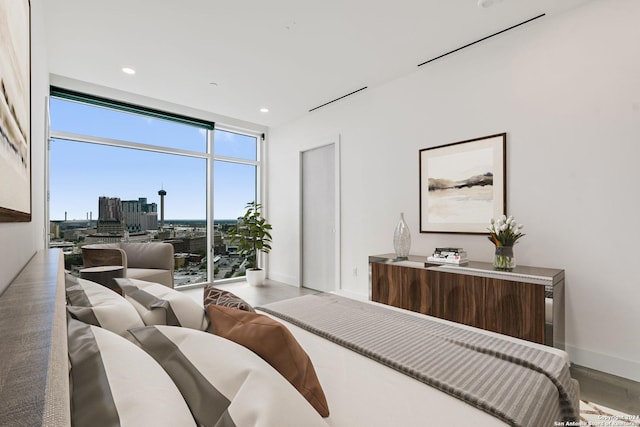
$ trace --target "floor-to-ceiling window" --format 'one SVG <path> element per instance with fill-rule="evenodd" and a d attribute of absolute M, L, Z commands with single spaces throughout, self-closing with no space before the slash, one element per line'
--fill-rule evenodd
<path fill-rule="evenodd" d="M 245 207 L 248 202 L 257 200 L 256 190 L 258 186 L 258 165 L 259 145 L 257 136 L 247 135 L 220 129 L 216 129 L 214 133 L 214 221 L 215 225 L 214 238 L 215 253 L 214 264 L 214 279 L 222 279 L 240 276 L 244 276 L 246 259 L 238 256 L 236 252 L 237 248 L 230 244 L 229 230 L 245 212 Z"/>
<path fill-rule="evenodd" d="M 179 286 L 244 276 L 243 262 L 229 245 L 228 230 L 242 214 L 246 203 L 258 198 L 259 148 L 258 136 L 216 127 L 213 123 L 134 106 L 116 103 L 59 89 L 52 89 L 50 104 L 51 137 L 49 157 L 49 203 L 50 245 L 63 247 L 68 269 L 78 269 L 82 265 L 81 246 L 91 243 L 165 241 L 173 244 L 175 255 L 175 285 Z M 104 206 L 118 206 L 115 210 Z"/>

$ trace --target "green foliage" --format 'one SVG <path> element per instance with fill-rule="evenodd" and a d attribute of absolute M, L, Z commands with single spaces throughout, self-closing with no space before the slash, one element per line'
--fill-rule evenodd
<path fill-rule="evenodd" d="M 82 254 L 65 254 L 64 259 L 65 269 L 70 271 L 73 270 L 73 267 L 83 266 L 83 261 Z"/>
<path fill-rule="evenodd" d="M 272 226 L 262 217 L 261 212 L 262 205 L 255 202 L 249 202 L 246 206 L 247 210 L 243 217 L 239 218 L 236 226 L 232 226 L 230 230 L 231 237 L 230 242 L 232 244 L 238 243 L 238 251 L 240 255 L 247 258 L 247 268 L 257 268 L 257 252 L 269 253 L 271 249 L 270 244 L 272 240 L 270 232 Z"/>

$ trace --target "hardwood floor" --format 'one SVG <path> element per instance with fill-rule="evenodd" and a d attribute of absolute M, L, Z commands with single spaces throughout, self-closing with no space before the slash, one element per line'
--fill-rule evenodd
<path fill-rule="evenodd" d="M 580 382 L 581 399 L 597 403 L 622 412 L 632 415 L 640 415 L 640 383 L 624 378 L 602 372 L 574 364 L 571 368 L 571 376 Z"/>
<path fill-rule="evenodd" d="M 577 365 L 572 365 L 571 370 L 572 377 L 579 381 L 582 399 L 603 405 L 616 410 L 632 415 L 640 415 L 640 383 Z M 227 290 L 242 298 L 254 307 L 273 302 L 303 295 L 318 293 L 317 291 L 304 288 L 299 288 L 268 280 L 263 287 L 253 287 L 242 281 L 218 285 L 216 287 Z M 203 288 L 197 288 L 181 291 L 198 301 L 202 302 Z"/>

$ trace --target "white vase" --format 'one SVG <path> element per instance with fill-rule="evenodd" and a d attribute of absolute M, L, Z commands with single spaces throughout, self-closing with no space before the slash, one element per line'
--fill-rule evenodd
<path fill-rule="evenodd" d="M 245 270 L 245 275 L 246 279 L 250 286 L 260 286 L 264 283 L 266 276 L 266 271 L 263 269 L 254 269 L 253 268 Z"/>
<path fill-rule="evenodd" d="M 394 240 L 393 238 L 395 254 L 397 258 L 407 258 L 409 254 L 411 243 L 411 237 L 409 229 L 404 219 L 404 213 L 400 213 L 400 220 L 397 225 L 394 232 Z"/>

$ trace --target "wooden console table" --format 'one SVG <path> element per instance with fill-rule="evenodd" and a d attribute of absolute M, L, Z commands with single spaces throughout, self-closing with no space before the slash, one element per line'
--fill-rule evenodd
<path fill-rule="evenodd" d="M 369 256 L 370 276 L 370 299 L 374 301 L 496 332 L 564 349 L 564 270 L 519 266 L 510 272 L 496 271 L 491 263 L 471 261 L 463 265 L 434 264 L 426 262 L 427 256 L 411 256 L 403 260 L 396 259 L 394 254 Z"/>

